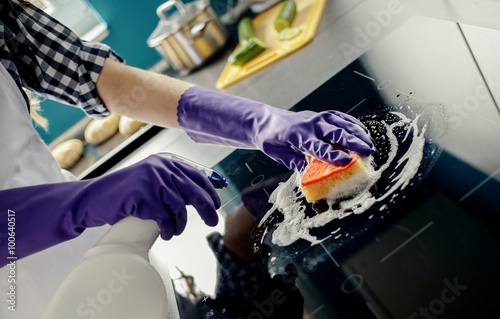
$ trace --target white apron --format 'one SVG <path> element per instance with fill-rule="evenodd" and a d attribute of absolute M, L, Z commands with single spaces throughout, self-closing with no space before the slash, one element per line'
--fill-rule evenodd
<path fill-rule="evenodd" d="M 5 189 L 32 185 L 66 181 L 64 176 L 49 150 L 34 128 L 22 94 L 14 81 L 4 66 L 0 64 L 0 189 Z M 77 238 L 18 261 L 16 271 L 16 312 L 7 309 L 6 292 L 8 273 L 7 267 L 0 268 L 0 287 L 2 299 L 0 303 L 0 319 L 26 319 L 41 318 L 46 308 L 60 284 L 66 277 L 82 260 L 83 254 L 99 239 L 110 226 L 105 226 L 97 228 L 89 229 Z"/>

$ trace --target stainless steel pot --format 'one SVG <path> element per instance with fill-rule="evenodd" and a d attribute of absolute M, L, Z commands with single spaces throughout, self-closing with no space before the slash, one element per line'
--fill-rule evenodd
<path fill-rule="evenodd" d="M 160 20 L 157 27 L 147 40 L 147 44 L 151 47 L 156 49 L 160 54 L 170 65 L 172 69 L 182 75 L 187 74 L 200 66 L 216 53 L 223 48 L 228 39 L 227 32 L 208 2 L 204 0 L 199 1 L 195 1 L 185 4 L 177 0 L 169 0 L 158 7 L 156 12 Z M 173 13 L 169 13 L 172 9 L 176 9 Z"/>

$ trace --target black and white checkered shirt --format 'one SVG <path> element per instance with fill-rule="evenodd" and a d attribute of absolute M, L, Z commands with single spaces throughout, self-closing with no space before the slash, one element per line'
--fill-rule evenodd
<path fill-rule="evenodd" d="M 24 87 L 42 96 L 82 108 L 89 115 L 95 117 L 101 117 L 109 115 L 109 111 L 104 106 L 97 93 L 95 85 L 106 57 L 119 61 L 123 60 L 105 44 L 83 41 L 74 33 L 44 12 L 33 5 L 22 5 L 9 0 L 0 0 L 0 60 L 20 88 Z"/>

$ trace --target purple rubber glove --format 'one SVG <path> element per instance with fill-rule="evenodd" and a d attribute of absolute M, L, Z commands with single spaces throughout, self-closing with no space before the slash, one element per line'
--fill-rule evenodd
<path fill-rule="evenodd" d="M 220 205 L 220 200 L 214 188 L 206 176 L 188 165 L 154 155 L 136 164 L 101 177 L 89 180 L 31 186 L 0 191 L 0 234 L 4 234 L 8 227 L 9 215 L 14 218 L 9 226 L 15 225 L 15 256 L 21 258 L 78 236 L 87 228 L 109 224 L 113 224 L 129 215 L 144 219 L 154 219 L 159 225 L 163 239 L 169 239 L 174 235 L 178 235 L 184 230 L 187 220 L 186 205 L 192 205 L 208 226 L 215 226 L 218 221 L 216 210 Z M 7 235 L 0 238 L 0 268 L 7 262 Z"/>
<path fill-rule="evenodd" d="M 372 144 L 365 126 L 352 116 L 336 111 L 330 111 L 318 113 L 310 111 L 293 112 L 272 107 L 268 105 L 242 98 L 199 87 L 190 87 L 181 97 L 178 107 L 178 123 L 194 141 L 239 147 L 259 149 L 273 159 L 283 164 L 289 168 L 302 171 L 306 164 L 304 153 L 339 166 L 347 165 L 351 158 L 347 153 L 334 149 L 330 143 L 366 156 L 371 153 Z"/>

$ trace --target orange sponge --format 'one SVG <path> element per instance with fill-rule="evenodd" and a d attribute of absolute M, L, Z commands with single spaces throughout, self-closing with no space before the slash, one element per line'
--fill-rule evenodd
<path fill-rule="evenodd" d="M 318 159 L 308 156 L 307 158 L 308 164 L 305 169 L 301 181 L 301 188 L 307 202 L 314 202 L 323 199 L 330 198 L 334 199 L 347 197 L 356 193 L 369 181 L 370 174 L 364 162 L 357 154 L 353 154 L 352 159 L 346 166 L 338 166 L 324 162 Z"/>

